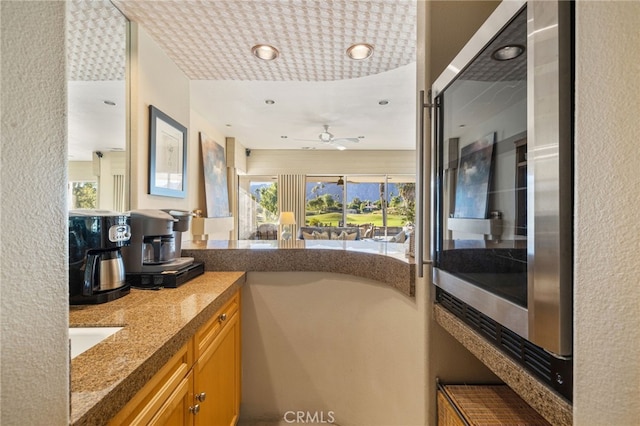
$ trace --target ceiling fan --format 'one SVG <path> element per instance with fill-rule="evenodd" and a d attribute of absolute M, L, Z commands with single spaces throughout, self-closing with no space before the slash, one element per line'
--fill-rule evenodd
<path fill-rule="evenodd" d="M 318 135 L 318 139 L 320 143 L 327 144 L 334 146 L 337 150 L 343 150 L 348 149 L 342 143 L 358 143 L 360 138 L 335 138 L 333 134 L 329 132 L 329 125 L 323 125 L 324 131 Z M 311 140 L 297 139 L 300 141 L 317 141 L 315 140 Z"/>

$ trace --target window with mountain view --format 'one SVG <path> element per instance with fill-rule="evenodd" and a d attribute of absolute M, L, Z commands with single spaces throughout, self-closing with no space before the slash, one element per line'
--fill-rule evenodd
<path fill-rule="evenodd" d="M 306 224 L 312 226 L 359 226 L 363 228 L 370 227 L 378 229 L 378 235 L 385 234 L 387 227 L 396 229 L 414 223 L 415 201 L 415 177 L 396 175 L 391 176 L 379 175 L 350 175 L 348 176 L 308 176 L 306 187 Z"/>

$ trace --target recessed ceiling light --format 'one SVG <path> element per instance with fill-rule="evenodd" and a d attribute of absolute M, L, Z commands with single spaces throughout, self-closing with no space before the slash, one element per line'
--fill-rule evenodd
<path fill-rule="evenodd" d="M 389 101 L 387 100 L 380 100 L 378 103 L 379 105 L 384 106 L 389 104 Z"/>
<path fill-rule="evenodd" d="M 265 103 L 269 105 L 271 105 L 275 104 L 275 101 L 271 99 L 267 99 L 266 101 L 265 99 Z"/>
<path fill-rule="evenodd" d="M 262 60 L 268 61 L 276 59 L 279 55 L 279 51 L 274 47 L 270 45 L 264 44 L 259 44 L 252 47 L 251 50 L 253 55 Z"/>
<path fill-rule="evenodd" d="M 347 55 L 352 59 L 357 60 L 363 60 L 368 58 L 372 55 L 373 51 L 373 46 L 365 43 L 358 43 L 360 44 L 355 44 L 349 47 L 346 51 Z"/>
<path fill-rule="evenodd" d="M 225 124 L 226 127 L 232 127 L 232 125 L 230 124 Z"/>
<path fill-rule="evenodd" d="M 521 45 L 507 45 L 499 48 L 494 51 L 491 56 L 494 60 L 501 61 L 506 61 L 514 59 L 520 56 L 525 51 L 525 47 Z"/>
<path fill-rule="evenodd" d="M 117 104 L 113 101 L 109 100 L 105 100 L 102 102 L 106 105 L 110 106 L 114 106 Z"/>

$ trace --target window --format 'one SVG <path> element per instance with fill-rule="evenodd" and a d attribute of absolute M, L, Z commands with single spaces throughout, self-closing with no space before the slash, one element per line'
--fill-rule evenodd
<path fill-rule="evenodd" d="M 415 220 L 415 176 L 409 175 L 350 175 L 348 176 L 308 176 L 306 188 L 306 224 L 312 226 L 361 226 L 363 236 L 366 229 L 372 229 L 369 235 L 374 237 L 373 230 L 376 236 L 386 235 L 388 230 L 394 232 Z"/>
<path fill-rule="evenodd" d="M 68 194 L 69 210 L 82 208 L 95 209 L 97 208 L 98 184 L 94 181 L 77 181 L 68 183 Z"/>
<path fill-rule="evenodd" d="M 240 176 L 239 180 L 238 203 L 238 239 L 277 239 L 278 204 L 277 201 L 277 182 L 275 177 L 268 176 L 264 177 L 252 176 Z"/>

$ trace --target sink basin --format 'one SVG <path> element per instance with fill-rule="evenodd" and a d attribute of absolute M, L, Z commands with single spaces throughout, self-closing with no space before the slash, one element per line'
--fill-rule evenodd
<path fill-rule="evenodd" d="M 69 336 L 71 343 L 71 357 L 72 359 L 94 346 L 123 328 L 124 327 L 69 327 Z"/>

